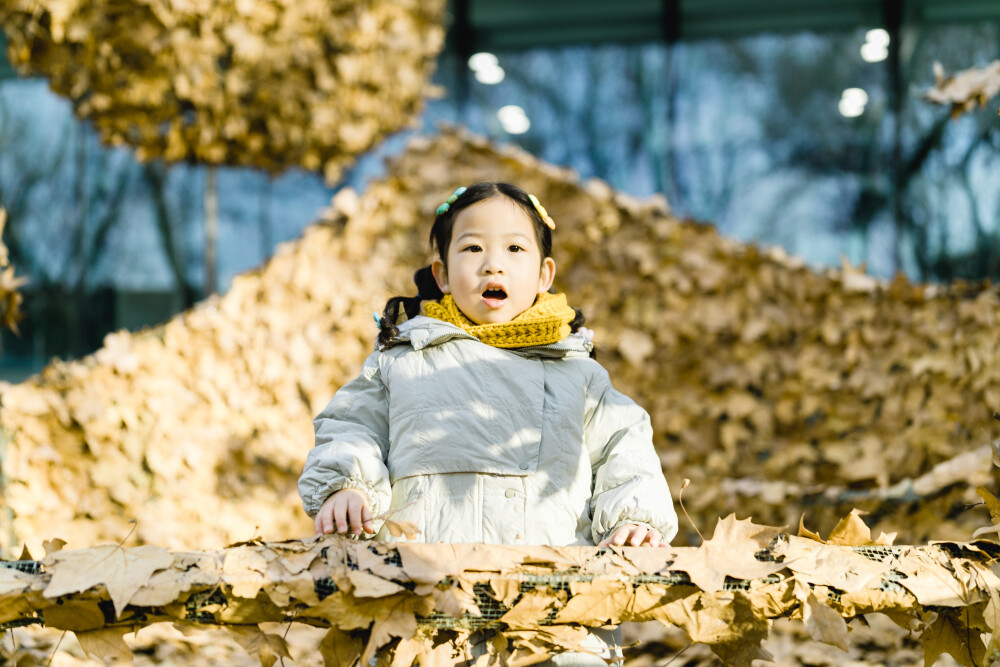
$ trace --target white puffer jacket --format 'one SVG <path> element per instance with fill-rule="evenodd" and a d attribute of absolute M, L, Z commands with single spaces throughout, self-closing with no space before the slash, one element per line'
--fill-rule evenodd
<path fill-rule="evenodd" d="M 645 524 L 658 530 L 665 542 L 675 535 L 678 522 L 651 438 L 649 415 L 630 399 L 613 389 L 605 369 L 589 357 L 589 343 L 578 333 L 552 345 L 506 350 L 487 346 L 452 324 L 420 315 L 401 324 L 392 346 L 369 355 L 359 376 L 340 389 L 314 422 L 317 444 L 309 454 L 298 488 L 307 514 L 314 517 L 328 496 L 343 488 L 363 488 L 373 502 L 373 516 L 400 507 L 393 519 L 412 521 L 420 528 L 422 541 L 512 544 L 594 545 L 623 523 Z M 391 540 L 383 527 L 377 538 Z"/>

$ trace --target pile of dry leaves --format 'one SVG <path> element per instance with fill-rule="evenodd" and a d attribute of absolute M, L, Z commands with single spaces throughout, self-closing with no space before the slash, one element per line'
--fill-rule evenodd
<path fill-rule="evenodd" d="M 425 236 L 435 208 L 458 184 L 489 178 L 513 181 L 539 196 L 556 220 L 557 283 L 588 316 L 599 355 L 618 387 L 650 410 L 665 471 L 676 492 L 683 476 L 694 480 L 685 497 L 697 525 L 704 527 L 733 510 L 765 523 L 796 525 L 804 512 L 810 524 L 826 530 L 855 505 L 871 512 L 870 523 L 913 544 L 929 538 L 963 540 L 990 521 L 975 488 L 998 489 L 988 447 L 997 428 L 991 412 L 1000 405 L 1000 366 L 995 339 L 1000 297 L 990 286 L 923 287 L 900 278 L 884 284 L 851 267 L 818 273 L 781 253 L 720 238 L 712 227 L 673 219 L 662 201 L 639 202 L 592 180 L 581 184 L 572 173 L 539 162 L 523 152 L 450 130 L 434 138 L 416 139 L 383 178 L 361 195 L 342 190 L 321 222 L 281 248 L 264 268 L 236 278 L 230 291 L 148 332 L 113 334 L 97 354 L 73 363 L 52 363 L 40 376 L 3 392 L 0 423 L 5 431 L 2 546 L 9 555 L 59 533 L 74 548 L 123 539 L 136 518 L 138 541 L 173 548 L 215 548 L 256 536 L 284 538 L 311 534 L 313 528 L 300 509 L 294 484 L 312 440 L 310 418 L 356 373 L 375 340 L 372 316 L 392 294 L 413 294 L 411 272 L 429 259 Z M 684 525 L 678 544 L 691 543 L 695 532 Z"/>
<path fill-rule="evenodd" d="M 135 145 L 138 158 L 252 166 L 278 172 L 292 166 L 321 171 L 333 182 L 343 168 L 385 136 L 413 122 L 427 95 L 433 92 L 428 82 L 444 38 L 444 0 L 379 0 L 361 3 L 350 0 L 101 0 L 13 0 L 0 5 L 0 23 L 7 32 L 9 60 L 23 72 L 47 77 L 53 89 L 71 100 L 78 115 L 92 121 L 106 143 Z"/>
<path fill-rule="evenodd" d="M 876 611 L 920 637 L 927 665 L 946 652 L 963 665 L 980 665 L 1000 651 L 1000 581 L 995 566 L 1000 547 L 993 542 L 941 543 L 925 547 L 892 547 L 892 535 L 875 539 L 855 512 L 842 520 L 826 540 L 802 527 L 797 536 L 731 516 L 719 521 L 713 537 L 696 548 L 509 547 L 474 544 L 375 543 L 328 536 L 301 541 L 243 543 L 222 551 L 171 553 L 156 545 L 127 548 L 115 544 L 63 552 L 61 541 L 45 544 L 48 554 L 42 562 L 7 562 L 0 569 L 0 627 L 33 621 L 74 633 L 84 652 L 98 658 L 132 658 L 123 636 L 151 624 L 174 623 L 183 629 L 223 627 L 266 667 L 291 654 L 284 636 L 261 627 L 260 623 L 299 623 L 328 630 L 317 648 L 326 665 L 349 665 L 360 656 L 362 665 L 377 655 L 389 665 L 450 665 L 473 658 L 466 653 L 477 636 L 485 653 L 474 664 L 530 665 L 560 650 L 581 650 L 587 626 L 652 621 L 683 629 L 691 641 L 706 645 L 728 664 L 749 667 L 752 660 L 772 657 L 761 646 L 776 618 L 799 619 L 812 639 L 850 651 L 849 619 L 859 628 Z"/>

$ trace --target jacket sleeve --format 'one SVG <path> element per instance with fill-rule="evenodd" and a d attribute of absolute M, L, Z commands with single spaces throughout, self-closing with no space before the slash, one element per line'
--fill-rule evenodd
<path fill-rule="evenodd" d="M 652 441 L 652 428 L 648 414 L 632 400 L 612 387 L 607 373 L 601 366 L 588 387 L 584 434 L 592 465 L 594 490 L 591 498 L 592 536 L 596 545 L 621 525 L 628 523 L 643 524 L 659 531 L 664 542 L 671 540 L 677 532 L 677 518 L 668 486 Z"/>
<path fill-rule="evenodd" d="M 372 503 L 372 516 L 378 516 L 389 507 L 391 496 L 389 474 L 385 463 L 389 448 L 388 391 L 382 380 L 378 352 L 374 352 L 366 360 L 359 376 L 339 389 L 329 403 L 314 420 L 315 446 L 309 453 L 297 487 L 308 516 L 315 517 L 325 500 L 335 492 L 345 488 L 357 488 L 366 492 Z"/>

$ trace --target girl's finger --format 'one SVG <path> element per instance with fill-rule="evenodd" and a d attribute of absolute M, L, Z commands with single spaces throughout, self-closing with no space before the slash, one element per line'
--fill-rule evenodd
<path fill-rule="evenodd" d="M 611 543 L 614 545 L 621 545 L 625 544 L 629 537 L 630 533 L 630 529 L 628 525 L 618 528 L 611 537 Z"/>
<path fill-rule="evenodd" d="M 347 506 L 347 502 L 335 502 L 333 505 L 333 518 L 336 524 L 337 533 L 344 534 L 347 530 L 347 522 L 346 518 Z"/>
<path fill-rule="evenodd" d="M 332 505 L 330 504 L 324 504 L 318 516 L 320 534 L 328 534 L 333 532 Z"/>
<path fill-rule="evenodd" d="M 348 498 L 348 517 L 352 534 L 359 535 L 362 533 L 362 520 L 363 500 L 355 494 L 351 494 Z"/>
<path fill-rule="evenodd" d="M 322 511 L 314 517 L 314 521 L 315 531 L 317 535 L 322 535 L 321 525 L 321 521 Z"/>
<path fill-rule="evenodd" d="M 661 535 L 659 531 L 655 529 L 650 529 L 648 536 L 648 540 L 649 546 L 654 547 L 659 547 L 661 544 Z"/>
<path fill-rule="evenodd" d="M 373 524 L 369 502 L 365 499 L 362 506 L 361 513 L 361 518 L 365 532 L 372 534 L 374 533 Z"/>
<path fill-rule="evenodd" d="M 640 546 L 647 536 L 648 530 L 645 526 L 635 525 L 631 531 L 631 538 L 630 542 L 632 546 Z"/>

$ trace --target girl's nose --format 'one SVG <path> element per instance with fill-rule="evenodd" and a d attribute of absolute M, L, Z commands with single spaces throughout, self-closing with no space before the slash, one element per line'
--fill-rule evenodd
<path fill-rule="evenodd" d="M 502 265 L 498 258 L 491 255 L 486 257 L 483 266 L 483 270 L 485 274 L 496 274 L 503 273 Z"/>

